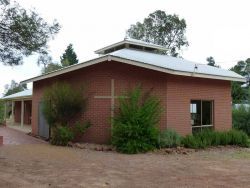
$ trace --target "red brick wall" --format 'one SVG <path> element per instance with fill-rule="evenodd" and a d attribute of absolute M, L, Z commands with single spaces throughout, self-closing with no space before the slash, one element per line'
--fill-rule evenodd
<path fill-rule="evenodd" d="M 115 79 L 115 95 L 121 95 L 126 91 L 134 87 L 140 83 L 145 91 L 152 89 L 153 94 L 160 98 L 165 109 L 165 110 L 160 123 L 160 128 L 172 127 L 182 134 L 187 134 L 191 132 L 189 105 L 190 100 L 195 98 L 208 97 L 216 100 L 215 108 L 218 115 L 216 115 L 216 128 L 219 129 L 229 128 L 231 126 L 231 109 L 230 104 L 231 98 L 227 96 L 230 92 L 229 82 L 195 78 L 179 77 L 172 76 L 162 73 L 117 62 L 105 62 L 52 78 L 35 82 L 33 84 L 32 120 L 33 133 L 37 135 L 38 117 L 38 105 L 41 99 L 44 89 L 57 81 L 66 81 L 74 86 L 85 85 L 88 96 L 88 105 L 86 113 L 80 118 L 87 120 L 87 119 L 91 120 L 92 125 L 85 134 L 82 140 L 89 142 L 104 143 L 110 141 L 110 117 L 111 99 L 97 99 L 93 96 L 111 96 L 111 79 Z M 203 94 L 199 94 L 200 89 Z M 116 105 L 119 103 L 116 99 Z M 220 109 L 221 105 L 224 109 Z M 225 114 L 225 113 L 230 111 L 230 113 Z"/>
<path fill-rule="evenodd" d="M 168 127 L 172 127 L 178 132 L 183 135 L 190 134 L 192 131 L 190 124 L 190 101 L 195 99 L 198 100 L 214 100 L 214 124 L 215 130 L 223 130 L 230 129 L 232 125 L 231 112 L 231 89 L 230 82 L 228 81 L 215 80 L 198 78 L 188 77 L 174 76 L 168 75 L 167 98 L 167 111 Z"/>

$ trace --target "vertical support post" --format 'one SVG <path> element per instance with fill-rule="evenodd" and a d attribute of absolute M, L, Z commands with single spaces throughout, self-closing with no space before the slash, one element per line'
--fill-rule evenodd
<path fill-rule="evenodd" d="M 22 100 L 21 103 L 21 127 L 23 127 L 24 121 L 24 100 Z"/>
<path fill-rule="evenodd" d="M 14 125 L 15 119 L 14 115 L 14 111 L 15 101 L 12 101 L 12 105 L 11 118 L 11 124 Z"/>
<path fill-rule="evenodd" d="M 6 121 L 7 117 L 7 101 L 4 101 L 4 121 Z"/>

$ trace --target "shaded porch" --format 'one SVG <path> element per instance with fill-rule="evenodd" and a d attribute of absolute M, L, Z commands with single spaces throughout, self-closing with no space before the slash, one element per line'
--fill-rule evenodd
<path fill-rule="evenodd" d="M 32 108 L 32 91 L 30 90 L 26 90 L 15 94 L 4 97 L 2 99 L 4 102 L 4 107 L 5 105 L 4 112 L 4 118 L 6 126 L 25 132 L 31 132 L 31 128 Z"/>

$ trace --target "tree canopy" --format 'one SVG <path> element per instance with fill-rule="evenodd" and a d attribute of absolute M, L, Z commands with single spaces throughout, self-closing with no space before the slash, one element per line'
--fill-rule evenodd
<path fill-rule="evenodd" d="M 245 77 L 246 77 L 247 81 L 247 86 L 249 86 L 250 82 L 250 58 L 249 58 L 244 61 L 238 61 L 238 62 L 235 66 L 230 69 L 231 70 Z"/>
<path fill-rule="evenodd" d="M 15 94 L 15 93 L 23 91 L 27 89 L 27 84 L 22 84 L 18 83 L 13 80 L 11 80 L 11 83 L 6 85 L 5 84 L 5 89 L 4 96 L 9 96 L 7 95 Z"/>
<path fill-rule="evenodd" d="M 60 28 L 59 24 L 55 21 L 51 24 L 47 23 L 39 14 L 32 10 L 26 10 L 14 1 L 8 0 L 0 0 L 0 60 L 3 64 L 8 65 L 18 65 L 23 63 L 22 61 L 24 56 L 28 56 L 34 53 L 41 54 L 47 54 L 47 44 L 50 39 L 58 32 Z"/>
<path fill-rule="evenodd" d="M 48 73 L 62 68 L 65 67 L 75 64 L 79 63 L 78 62 L 77 56 L 75 52 L 74 51 L 72 43 L 67 46 L 67 48 L 61 57 L 60 56 L 61 62 L 59 63 L 53 62 L 51 57 L 47 54 L 40 56 L 37 63 L 44 66 L 42 69 L 42 74 Z"/>
<path fill-rule="evenodd" d="M 57 63 L 50 63 L 48 64 L 44 67 L 42 69 L 42 74 L 44 74 L 57 70 L 62 68 L 63 67 L 59 64 Z"/>
<path fill-rule="evenodd" d="M 188 42 L 185 35 L 186 29 L 186 22 L 184 19 L 180 19 L 178 15 L 169 15 L 164 12 L 165 11 L 158 10 L 148 15 L 147 19 L 146 17 L 143 22 L 138 22 L 135 24 L 131 25 L 129 29 L 127 31 L 127 35 L 132 38 L 164 46 L 168 49 L 165 53 L 165 54 L 170 55 L 175 57 L 179 56 L 180 50 L 181 52 L 182 47 L 188 46 Z"/>
<path fill-rule="evenodd" d="M 62 56 L 60 57 L 62 66 L 64 67 L 69 66 L 75 64 L 79 63 L 78 62 L 77 56 L 75 52 L 74 53 L 73 45 L 71 44 L 69 44 L 66 49 Z"/>
<path fill-rule="evenodd" d="M 207 65 L 217 67 L 219 68 L 221 66 L 217 65 L 216 64 L 215 59 L 211 56 L 209 57 L 207 57 L 206 60 L 208 62 Z"/>
<path fill-rule="evenodd" d="M 234 104 L 241 103 L 245 101 L 249 98 L 248 95 L 249 95 L 248 90 L 247 88 L 244 88 L 241 86 L 242 84 L 238 82 L 232 82 L 231 85 L 231 93 L 232 99 Z"/>
<path fill-rule="evenodd" d="M 249 94 L 250 88 L 249 90 L 250 78 L 250 58 L 249 58 L 244 61 L 242 60 L 237 62 L 237 64 L 233 67 L 230 70 L 235 72 L 245 77 L 247 81 L 244 87 L 242 87 L 242 83 L 236 82 L 232 82 L 232 93 L 233 103 L 240 103 L 244 101 L 246 101 L 250 102 L 249 99 L 250 95 L 249 97 L 250 92 Z"/>

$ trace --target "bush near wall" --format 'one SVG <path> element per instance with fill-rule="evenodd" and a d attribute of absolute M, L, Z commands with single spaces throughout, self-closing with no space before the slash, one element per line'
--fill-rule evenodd
<path fill-rule="evenodd" d="M 184 146 L 184 147 L 197 149 L 200 148 L 206 148 L 210 146 L 229 145 L 235 145 L 244 147 L 248 147 L 249 145 L 248 141 L 248 137 L 246 133 L 242 131 L 238 130 L 231 130 L 229 131 L 224 132 L 210 131 L 203 131 L 199 133 L 197 133 L 193 135 L 189 135 L 185 137 L 182 139 L 182 143 Z"/>
<path fill-rule="evenodd" d="M 181 143 L 182 137 L 175 131 L 171 129 L 168 129 L 161 131 L 158 137 L 158 146 L 161 148 L 171 148 L 176 147 L 181 145 Z"/>
<path fill-rule="evenodd" d="M 250 111 L 249 107 L 246 107 L 242 105 L 242 106 L 237 107 L 239 108 L 234 108 L 232 113 L 233 125 L 234 128 L 237 129 L 241 130 L 248 134 L 250 137 Z"/>
<path fill-rule="evenodd" d="M 127 98 L 120 98 L 119 103 L 119 112 L 115 114 L 115 117 L 113 118 L 112 135 L 112 143 L 116 148 L 119 152 L 132 154 L 152 150 L 157 147 L 158 141 L 158 137 L 159 131 L 158 126 L 160 118 L 162 112 L 162 108 L 160 104 L 160 100 L 153 96 L 148 92 L 143 94 L 140 87 L 136 87 L 133 91 L 126 93 Z"/>
<path fill-rule="evenodd" d="M 79 116 L 83 114 L 84 110 L 86 110 L 86 104 L 87 98 L 83 96 L 84 92 L 82 88 L 74 88 L 70 85 L 66 83 L 56 83 L 45 90 L 43 97 L 43 112 L 47 121 L 52 129 L 52 133 L 51 144 L 58 145 L 67 145 L 69 141 L 73 141 L 76 137 L 77 138 L 81 137 L 88 127 L 90 127 L 90 122 L 88 121 L 84 122 L 80 122 L 76 121 Z"/>

